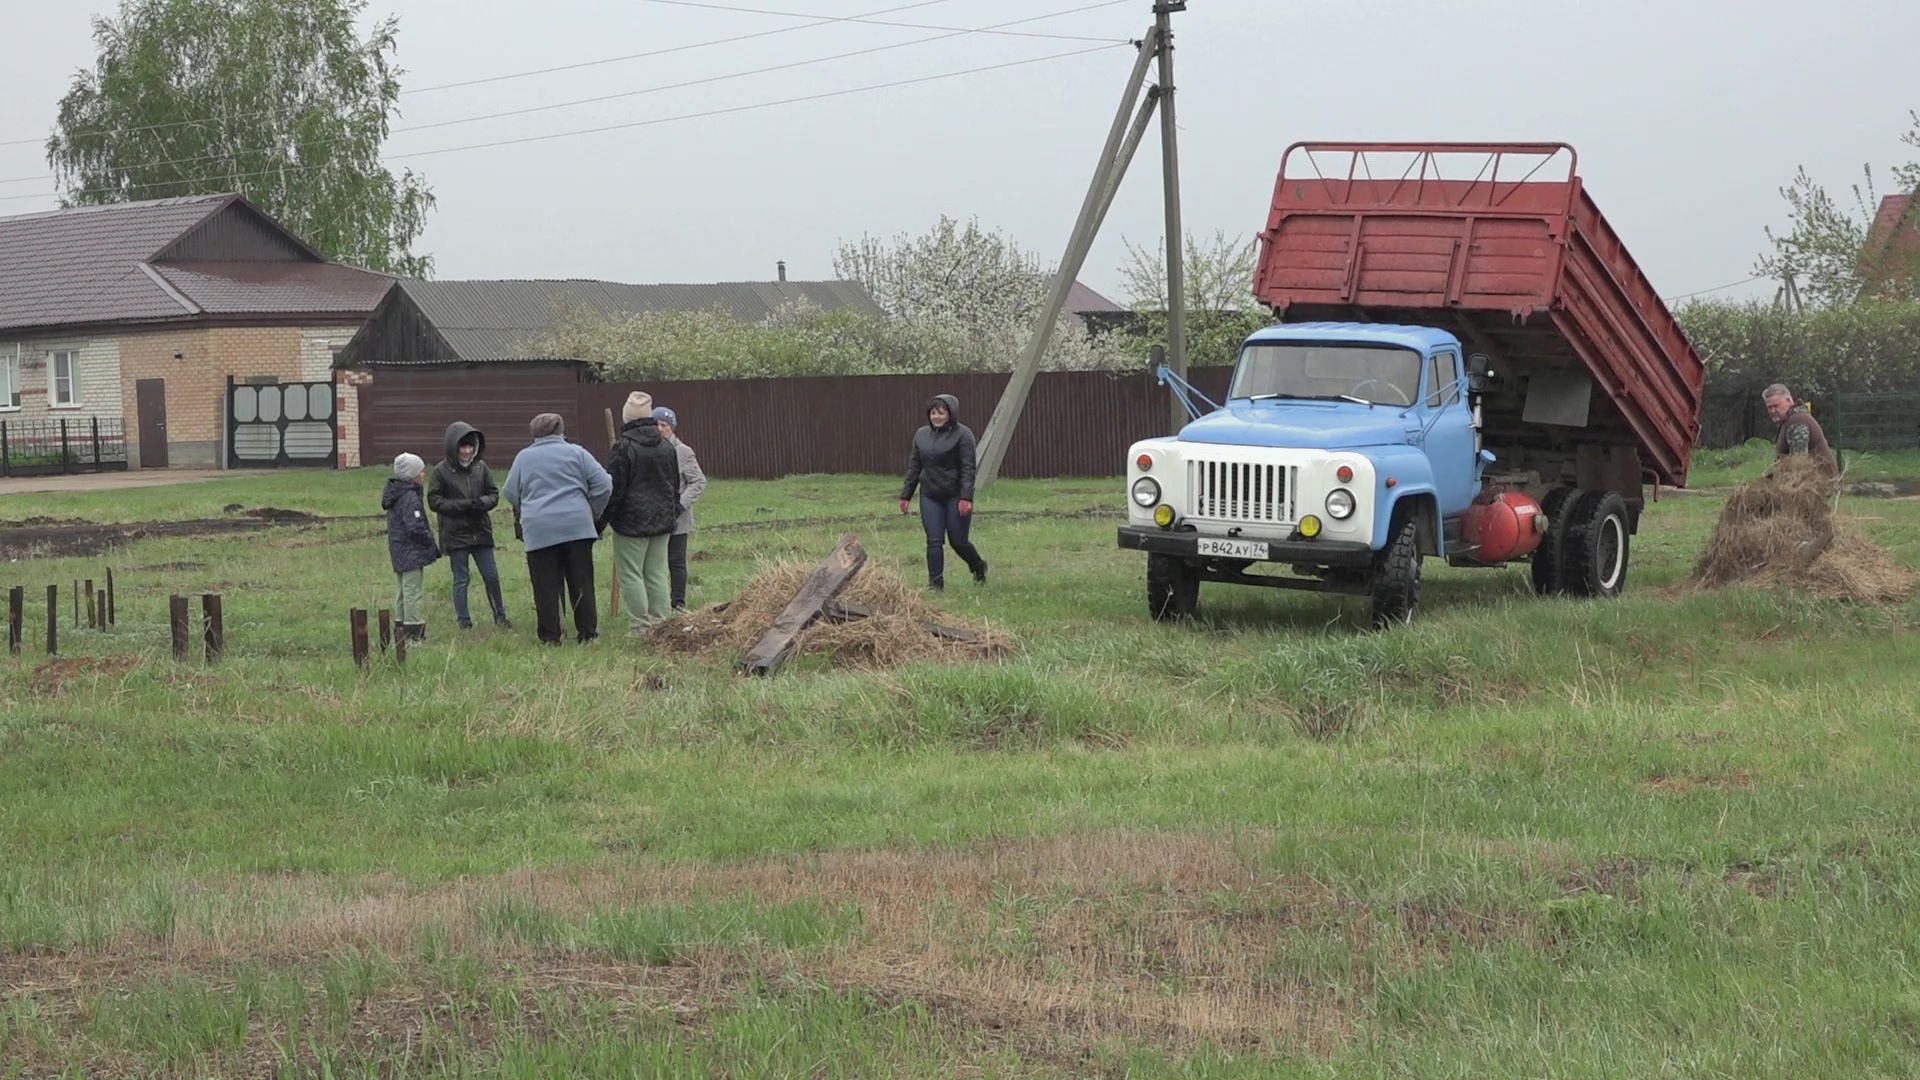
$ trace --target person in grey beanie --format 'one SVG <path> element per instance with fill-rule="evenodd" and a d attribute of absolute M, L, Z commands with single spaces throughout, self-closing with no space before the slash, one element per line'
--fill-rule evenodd
<path fill-rule="evenodd" d="M 677 415 L 671 408 L 655 406 L 654 415 L 661 434 L 676 448 L 682 484 L 679 499 L 681 510 L 671 538 L 668 557 L 669 561 L 671 604 L 673 610 L 685 612 L 688 582 L 688 555 L 691 534 L 694 528 L 694 504 L 705 490 L 707 480 L 692 448 L 679 438 Z"/>
<path fill-rule="evenodd" d="M 394 458 L 392 478 L 387 481 L 380 503 L 386 514 L 390 561 L 398 583 L 396 606 L 397 633 L 409 641 L 423 642 L 427 639 L 424 606 L 424 568 L 438 559 L 441 553 L 426 515 L 422 492 L 426 466 L 421 458 L 411 453 L 403 453 Z"/>

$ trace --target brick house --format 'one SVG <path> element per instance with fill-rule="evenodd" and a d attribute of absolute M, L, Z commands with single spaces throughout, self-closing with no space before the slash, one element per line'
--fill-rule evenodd
<path fill-rule="evenodd" d="M 331 380 L 333 355 L 353 337 L 391 283 L 386 275 L 332 263 L 238 194 L 223 194 L 66 209 L 0 218 L 0 418 L 22 431 L 40 420 L 124 433 L 128 467 L 216 467 L 224 465 L 227 379 L 254 384 Z M 341 466 L 358 464 L 357 394 L 345 386 L 336 395 Z"/>

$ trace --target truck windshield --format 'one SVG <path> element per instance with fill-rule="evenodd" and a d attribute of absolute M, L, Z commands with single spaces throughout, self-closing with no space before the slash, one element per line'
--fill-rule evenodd
<path fill-rule="evenodd" d="M 1364 403 L 1405 407 L 1414 404 L 1419 387 L 1421 356 L 1415 351 L 1400 347 L 1326 343 L 1255 342 L 1243 346 L 1232 381 L 1230 399 L 1286 398 L 1320 400 L 1356 400 Z"/>

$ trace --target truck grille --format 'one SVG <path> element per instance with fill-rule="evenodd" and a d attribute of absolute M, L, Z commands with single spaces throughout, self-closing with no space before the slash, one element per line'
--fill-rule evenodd
<path fill-rule="evenodd" d="M 1297 481 L 1297 467 L 1268 464 L 1193 460 L 1188 462 L 1190 500 L 1189 517 L 1222 521 L 1264 523 L 1290 523 L 1295 520 L 1293 503 Z"/>

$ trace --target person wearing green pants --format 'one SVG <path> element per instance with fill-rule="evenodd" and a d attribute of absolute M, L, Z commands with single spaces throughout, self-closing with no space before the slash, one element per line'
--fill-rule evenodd
<path fill-rule="evenodd" d="M 672 533 L 678 519 L 681 479 L 678 454 L 673 444 L 662 436 L 655 418 L 650 395 L 635 390 L 622 408 L 623 427 L 610 450 L 608 464 L 613 489 L 598 527 L 612 527 L 615 573 L 622 592 L 622 608 L 635 632 L 669 617 L 671 600 L 668 556 Z"/>
<path fill-rule="evenodd" d="M 423 569 L 438 559 L 441 553 L 426 514 L 422 491 L 425 469 L 423 460 L 410 452 L 396 456 L 392 474 L 383 491 L 381 505 L 386 513 L 390 560 L 398 582 L 396 609 L 397 634 L 410 641 L 422 644 L 427 638 L 423 599 Z"/>

